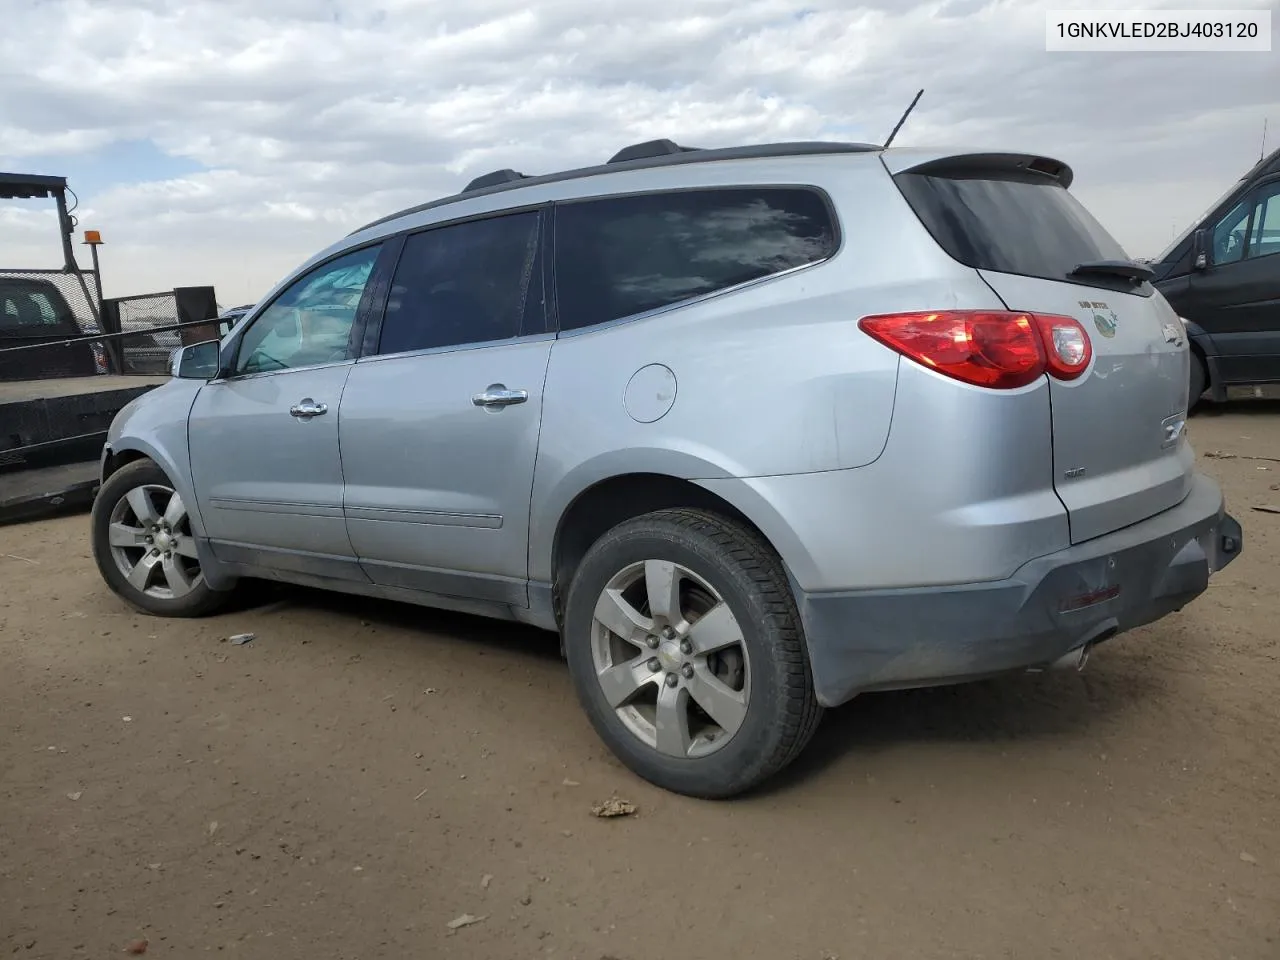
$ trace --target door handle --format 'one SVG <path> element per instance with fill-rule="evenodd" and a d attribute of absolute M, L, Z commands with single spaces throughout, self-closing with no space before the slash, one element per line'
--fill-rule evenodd
<path fill-rule="evenodd" d="M 500 384 L 491 384 L 484 392 L 476 394 L 472 397 L 472 401 L 475 406 L 493 409 L 500 409 L 512 405 L 527 402 L 529 395 L 527 390 L 511 390 Z"/>
<path fill-rule="evenodd" d="M 327 411 L 327 404 L 319 403 L 310 398 L 304 398 L 290 408 L 290 415 L 297 419 L 308 420 L 314 417 L 324 415 Z"/>

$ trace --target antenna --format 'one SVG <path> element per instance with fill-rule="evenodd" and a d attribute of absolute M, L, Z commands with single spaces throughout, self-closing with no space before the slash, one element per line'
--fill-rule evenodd
<path fill-rule="evenodd" d="M 917 93 L 906 110 L 892 130 L 889 136 L 883 145 L 882 149 L 888 149 L 902 126 L 920 99 L 924 91 L 922 88 Z"/>
<path fill-rule="evenodd" d="M 1260 162 L 1265 158 L 1266 150 L 1265 151 L 1266 146 L 1268 118 L 1264 116 L 1264 121 L 1260 151 Z"/>

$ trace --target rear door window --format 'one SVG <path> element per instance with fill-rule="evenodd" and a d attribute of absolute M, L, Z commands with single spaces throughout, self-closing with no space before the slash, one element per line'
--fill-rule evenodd
<path fill-rule="evenodd" d="M 900 174 L 894 178 L 906 199 L 939 245 L 957 261 L 977 269 L 1055 280 L 1071 280 L 1070 273 L 1083 262 L 1130 259 L 1123 249 L 1069 191 L 1050 179 L 1032 174 L 1022 175 L 1002 172 L 983 175 L 946 176 L 914 173 Z M 1090 285 L 1107 285 L 1109 280 L 1091 275 L 1087 281 Z M 1119 283 L 1126 289 L 1132 289 L 1124 280 Z"/>
<path fill-rule="evenodd" d="M 836 250 L 837 230 L 829 207 L 821 193 L 809 188 L 757 188 L 753 187 L 644 194 L 567 203 L 557 207 L 555 237 L 556 284 L 561 330 L 571 330 L 651 311 L 829 258 Z"/>
<path fill-rule="evenodd" d="M 545 332 L 540 249 L 540 212 L 529 211 L 448 225 L 410 235 L 405 242 L 389 293 L 378 352 L 388 354 L 489 342 Z"/>

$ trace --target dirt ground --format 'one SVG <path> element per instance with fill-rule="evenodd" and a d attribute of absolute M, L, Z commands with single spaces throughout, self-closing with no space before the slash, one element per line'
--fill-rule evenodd
<path fill-rule="evenodd" d="M 1280 958 L 1280 516 L 1251 508 L 1280 505 L 1280 461 L 1280 440 L 1280 402 L 1244 402 L 1192 419 L 1191 440 L 1245 528 L 1246 551 L 1191 608 L 1097 650 L 1085 673 L 1013 678 L 956 688 L 865 696 L 830 714 L 803 760 L 764 793 L 729 803 L 696 802 L 663 793 L 633 778 L 602 748 L 577 707 L 553 636 L 500 623 L 292 590 L 215 619 L 189 624 L 134 616 L 106 591 L 92 565 L 81 515 L 0 530 L 0 956 L 105 959 L 144 937 L 148 956 L 275 958 L 828 958 Z M 637 816 L 601 821 L 589 808 L 614 792 L 638 805 Z M 448 924 L 465 913 L 482 920 L 452 932 Z M 236 647 L 223 639 L 247 630 L 258 638 Z"/>

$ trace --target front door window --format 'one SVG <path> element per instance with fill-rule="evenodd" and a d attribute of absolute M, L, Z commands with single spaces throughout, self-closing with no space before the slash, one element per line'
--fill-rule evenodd
<path fill-rule="evenodd" d="M 1213 263 L 1220 264 L 1236 262 L 1244 257 L 1246 246 L 1246 235 L 1251 207 L 1247 201 L 1241 201 L 1217 225 L 1213 231 Z"/>
<path fill-rule="evenodd" d="M 379 252 L 378 245 L 358 250 L 328 262 L 293 283 L 259 316 L 245 332 L 238 351 L 235 374 L 246 374 L 292 369 L 352 359 L 355 354 L 351 334 L 360 302 Z"/>

